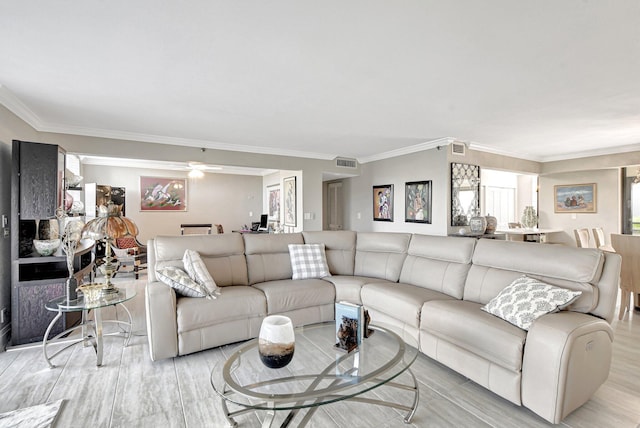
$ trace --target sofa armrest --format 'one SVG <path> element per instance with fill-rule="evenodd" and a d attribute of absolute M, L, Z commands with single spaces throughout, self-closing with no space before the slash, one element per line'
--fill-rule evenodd
<path fill-rule="evenodd" d="M 147 331 L 150 355 L 151 359 L 155 361 L 166 358 L 171 358 L 178 355 L 177 323 L 176 316 L 177 312 L 175 291 L 167 285 L 157 281 L 147 283 L 145 290 L 145 294 Z"/>
<path fill-rule="evenodd" d="M 549 421 L 556 424 L 570 413 L 588 400 L 608 377 L 612 355 L 613 330 L 606 321 L 587 314 L 566 311 L 543 316 L 533 323 L 527 335 L 522 372 L 522 404 Z"/>

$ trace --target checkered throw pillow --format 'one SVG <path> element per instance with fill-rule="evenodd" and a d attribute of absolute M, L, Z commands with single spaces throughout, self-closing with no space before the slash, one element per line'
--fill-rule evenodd
<path fill-rule="evenodd" d="M 296 279 L 321 278 L 331 276 L 326 259 L 324 244 L 288 244 L 293 275 L 292 278 Z"/>
<path fill-rule="evenodd" d="M 575 291 L 553 286 L 524 275 L 515 280 L 484 306 L 481 309 L 505 320 L 524 330 L 528 330 L 533 322 L 538 318 L 548 313 L 556 312 L 566 307 L 581 295 L 581 291 Z"/>

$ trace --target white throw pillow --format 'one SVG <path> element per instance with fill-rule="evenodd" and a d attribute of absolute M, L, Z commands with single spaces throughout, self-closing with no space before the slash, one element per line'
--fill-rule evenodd
<path fill-rule="evenodd" d="M 186 249 L 183 258 L 183 265 L 190 278 L 207 289 L 213 298 L 220 294 L 219 288 L 210 274 L 204 262 L 198 252 L 193 250 Z"/>
<path fill-rule="evenodd" d="M 575 291 L 553 286 L 524 275 L 514 281 L 483 307 L 481 309 L 505 320 L 524 330 L 528 330 L 535 320 L 545 314 L 558 311 L 571 303 L 581 295 L 581 291 Z"/>
<path fill-rule="evenodd" d="M 156 271 L 156 275 L 159 280 L 173 288 L 181 295 L 189 297 L 204 297 L 208 299 L 214 298 L 205 287 L 192 280 L 184 270 L 175 266 L 168 266 Z"/>
<path fill-rule="evenodd" d="M 297 279 L 322 278 L 331 276 L 326 259 L 324 244 L 288 244 L 293 275 L 292 278 Z"/>

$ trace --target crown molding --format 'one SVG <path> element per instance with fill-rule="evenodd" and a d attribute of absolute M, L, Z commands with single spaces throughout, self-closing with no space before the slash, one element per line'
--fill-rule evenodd
<path fill-rule="evenodd" d="M 450 137 L 444 137 L 436 139 L 414 145 L 393 150 L 362 158 L 358 158 L 358 162 L 362 164 L 409 154 L 431 149 L 441 146 L 447 145 L 456 140 Z"/>
<path fill-rule="evenodd" d="M 333 160 L 337 155 L 333 154 L 318 153 L 302 151 L 236 144 L 223 143 L 197 139 L 192 139 L 122 131 L 117 131 L 94 128 L 67 126 L 48 125 L 36 130 L 43 132 L 85 136 L 109 139 L 114 139 L 162 144 L 204 148 L 210 149 L 258 154 L 327 160 Z"/>
<path fill-rule="evenodd" d="M 37 114 L 35 113 L 21 101 L 8 89 L 4 85 L 0 84 L 0 104 L 4 105 L 9 110 L 37 131 L 42 127 L 42 122 Z"/>
<path fill-rule="evenodd" d="M 584 158 L 598 156 L 602 156 L 618 154 L 640 151 L 640 143 L 627 145 L 607 148 L 608 149 L 599 149 L 587 150 L 579 152 L 572 152 L 571 154 L 543 157 L 541 162 L 550 162 Z"/>

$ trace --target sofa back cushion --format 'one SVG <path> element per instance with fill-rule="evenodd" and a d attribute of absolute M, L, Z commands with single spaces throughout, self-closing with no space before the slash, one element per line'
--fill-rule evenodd
<path fill-rule="evenodd" d="M 383 279 L 394 282 L 398 281 L 407 252 L 411 234 L 405 233 L 365 232 L 358 232 L 357 237 L 354 275 Z"/>
<path fill-rule="evenodd" d="M 209 272 L 218 286 L 243 285 L 248 285 L 247 267 L 244 252 L 244 243 L 240 234 L 234 234 L 206 235 L 159 236 L 150 241 L 148 261 L 151 265 L 149 271 L 149 280 L 155 280 L 154 271 L 167 266 L 184 266 L 183 261 L 184 252 L 188 249 L 197 251 L 204 262 Z"/>
<path fill-rule="evenodd" d="M 404 262 L 400 276 L 400 282 L 406 283 L 441 292 L 458 299 L 462 299 L 464 292 L 464 287 L 467 275 L 470 268 L 476 240 L 475 239 L 440 236 L 433 236 L 414 234 L 411 239 L 408 250 L 408 254 Z"/>
<path fill-rule="evenodd" d="M 332 275 L 353 275 L 354 271 L 356 247 L 356 232 L 350 231 L 318 231 L 308 232 L 302 232 L 305 243 L 316 244 L 323 243 L 325 246 L 325 253 L 329 269 Z"/>
<path fill-rule="evenodd" d="M 245 250 L 249 280 L 250 285 L 262 282 L 287 279 L 291 279 L 293 274 L 291 264 L 289 249 L 288 244 L 304 244 L 303 238 L 301 233 L 293 233 L 289 234 L 244 234 Z"/>
<path fill-rule="evenodd" d="M 523 274 L 555 286 L 582 292 L 581 296 L 571 305 L 571 310 L 582 312 L 590 312 L 598 305 L 599 291 L 596 285 L 600 280 L 605 258 L 600 250 L 579 248 L 548 244 L 541 244 L 481 239 L 476 246 L 473 257 L 472 266 L 467 277 L 464 293 L 464 300 L 486 304 L 502 290 Z"/>

